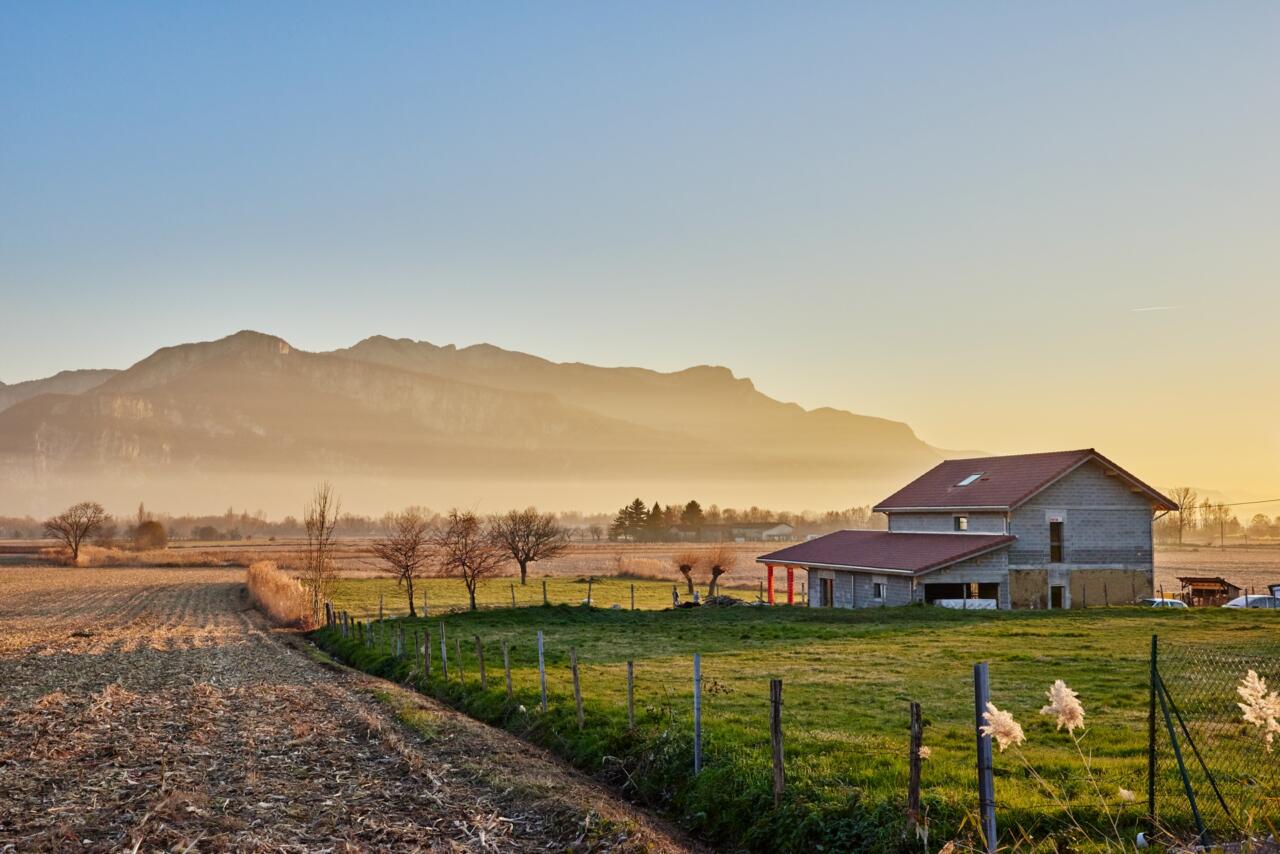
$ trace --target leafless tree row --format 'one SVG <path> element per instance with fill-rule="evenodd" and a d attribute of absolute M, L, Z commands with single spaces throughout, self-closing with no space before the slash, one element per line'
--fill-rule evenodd
<path fill-rule="evenodd" d="M 482 518 L 470 511 L 454 510 L 434 525 L 419 508 L 409 508 L 399 513 L 389 514 L 384 524 L 385 530 L 373 543 L 372 550 L 384 572 L 395 577 L 399 586 L 405 587 L 411 615 L 415 615 L 414 581 L 428 575 L 460 578 L 467 589 L 471 609 L 476 610 L 476 589 L 482 579 L 499 574 L 507 563 L 513 561 L 519 566 L 521 583 L 527 583 L 528 564 L 560 555 L 569 545 L 568 533 L 551 514 L 543 514 L 532 508 L 510 511 L 504 515 Z"/>

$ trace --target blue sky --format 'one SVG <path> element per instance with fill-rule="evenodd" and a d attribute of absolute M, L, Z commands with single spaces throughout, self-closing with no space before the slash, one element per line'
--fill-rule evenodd
<path fill-rule="evenodd" d="M 675 369 L 697 363 L 726 364 L 773 396 L 906 420 L 934 445 L 1004 451 L 1094 445 L 1152 478 L 1253 493 L 1280 486 L 1280 407 L 1275 398 L 1280 246 L 1280 6 L 1262 3 L 997 4 L 647 4 L 1 3 L 0 23 L 0 381 L 13 382 L 80 366 L 125 366 L 160 346 L 256 327 L 310 350 L 337 347 L 376 333 L 463 344 L 485 341 L 557 359 Z"/>

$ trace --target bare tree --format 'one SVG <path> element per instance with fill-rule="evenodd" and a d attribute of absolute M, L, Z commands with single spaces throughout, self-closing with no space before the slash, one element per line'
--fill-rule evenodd
<path fill-rule="evenodd" d="M 431 525 L 419 508 L 409 508 L 402 512 L 387 515 L 385 535 L 374 540 L 371 546 L 372 553 L 387 566 L 384 571 L 396 577 L 398 586 L 405 586 L 407 595 L 410 617 L 416 616 L 414 586 L 415 580 L 425 574 L 425 570 L 433 554 Z"/>
<path fill-rule="evenodd" d="M 437 566 L 443 575 L 462 578 L 468 592 L 471 610 L 476 610 L 476 586 L 481 579 L 497 574 L 510 556 L 505 547 L 473 512 L 453 509 L 432 538 Z"/>
<path fill-rule="evenodd" d="M 303 526 L 307 537 L 303 557 L 304 578 L 310 593 L 311 618 L 318 623 L 325 602 L 330 598 L 335 572 L 332 559 L 337 521 L 340 514 L 341 502 L 330 483 L 322 482 L 316 488 L 311 499 L 304 508 Z"/>
<path fill-rule="evenodd" d="M 46 520 L 43 527 L 46 535 L 63 543 L 69 550 L 72 565 L 76 563 L 82 543 L 107 522 L 108 517 L 103 507 L 97 502 L 86 501 L 75 504 L 61 513 Z"/>
<path fill-rule="evenodd" d="M 1171 490 L 1170 495 L 1179 508 L 1177 518 L 1178 545 L 1183 544 L 1183 534 L 1189 520 L 1193 520 L 1196 509 L 1197 493 L 1193 488 L 1185 486 Z"/>
<path fill-rule="evenodd" d="M 533 506 L 522 510 L 512 510 L 503 515 L 493 517 L 490 522 L 490 528 L 493 534 L 519 566 L 521 585 L 527 584 L 528 563 L 556 557 L 564 552 L 570 545 L 568 530 L 560 525 L 552 514 L 540 514 Z"/>
<path fill-rule="evenodd" d="M 1229 505 L 1220 502 L 1212 505 L 1206 517 L 1205 521 L 1217 525 L 1219 532 L 1219 545 L 1220 549 L 1225 549 L 1225 531 L 1228 524 L 1232 519 L 1232 514 Z"/>
<path fill-rule="evenodd" d="M 708 596 L 714 596 L 717 592 L 719 578 L 724 574 L 730 571 L 736 564 L 739 555 L 730 545 L 722 544 L 712 548 L 705 559 L 710 569 L 711 577 L 708 590 Z"/>
<path fill-rule="evenodd" d="M 705 552 L 697 549 L 688 549 L 675 554 L 672 559 L 678 571 L 686 579 L 689 596 L 693 596 L 694 588 L 693 573 L 702 565 L 706 556 Z"/>

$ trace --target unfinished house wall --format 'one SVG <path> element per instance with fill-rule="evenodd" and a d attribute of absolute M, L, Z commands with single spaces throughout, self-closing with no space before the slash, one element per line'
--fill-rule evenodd
<path fill-rule="evenodd" d="M 1070 594 L 1070 607 L 1076 608 L 1131 604 L 1152 596 L 1152 578 L 1150 574 L 1126 569 L 1072 569 L 1069 576 Z"/>
<path fill-rule="evenodd" d="M 968 522 L 967 533 L 987 533 L 1006 534 L 1006 515 L 1002 512 L 982 512 L 960 513 L 952 511 L 943 512 L 896 512 L 888 514 L 889 518 L 888 529 L 895 532 L 955 533 L 955 516 L 967 516 Z"/>
<path fill-rule="evenodd" d="M 1005 610 L 1011 606 L 1007 549 L 1001 549 L 926 574 L 917 580 L 914 596 L 915 601 L 925 601 L 925 585 L 932 583 L 995 583 L 999 584 L 998 607 Z"/>
<path fill-rule="evenodd" d="M 1051 517 L 1061 518 L 1064 524 L 1064 564 L 1076 566 L 1104 565 L 1149 568 L 1152 563 L 1152 511 L 1150 497 L 1132 491 L 1123 479 L 1106 475 L 1101 465 L 1091 460 L 1047 488 L 1011 514 L 1010 532 L 1019 539 L 1010 549 L 1010 566 L 1043 566 L 1049 563 L 1049 521 Z"/>

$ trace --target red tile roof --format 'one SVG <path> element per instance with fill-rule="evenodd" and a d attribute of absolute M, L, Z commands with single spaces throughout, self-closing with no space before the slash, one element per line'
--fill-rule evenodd
<path fill-rule="evenodd" d="M 944 461 L 877 505 L 875 511 L 921 509 L 979 509 L 1012 510 L 1086 461 L 1094 460 L 1129 483 L 1131 487 L 1147 494 L 1155 505 L 1166 510 L 1177 510 L 1176 504 L 1153 488 L 1123 470 L 1092 448 L 1069 451 L 986 457 Z M 961 481 L 974 474 L 981 476 L 969 485 L 960 487 Z"/>
<path fill-rule="evenodd" d="M 764 564 L 862 568 L 921 574 L 1003 547 L 1015 541 L 1015 537 L 1007 535 L 918 533 L 854 530 L 846 530 L 833 533 L 761 556 L 756 560 Z"/>

